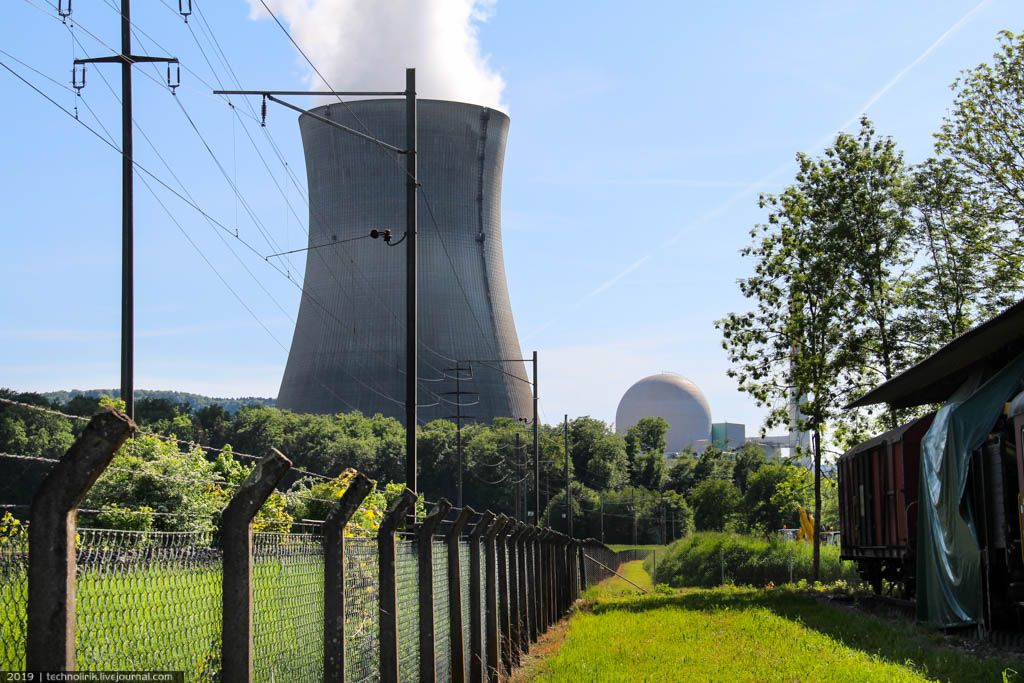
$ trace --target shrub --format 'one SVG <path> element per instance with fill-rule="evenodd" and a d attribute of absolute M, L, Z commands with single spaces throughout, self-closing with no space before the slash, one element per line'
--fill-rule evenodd
<path fill-rule="evenodd" d="M 812 549 L 809 544 L 776 538 L 770 540 L 730 533 L 699 532 L 670 545 L 665 553 L 659 555 L 654 580 L 675 587 L 690 586 L 709 587 L 729 583 L 756 585 L 783 584 L 812 578 Z M 829 583 L 840 580 L 855 584 L 860 581 L 853 563 L 839 560 L 839 548 L 835 546 L 821 546 L 820 581 Z M 651 568 L 650 557 L 645 565 L 649 572 Z"/>

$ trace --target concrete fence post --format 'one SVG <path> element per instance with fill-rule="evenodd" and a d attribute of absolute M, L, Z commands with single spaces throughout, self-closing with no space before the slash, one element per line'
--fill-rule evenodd
<path fill-rule="evenodd" d="M 578 550 L 579 554 L 579 568 L 581 587 L 581 592 L 586 590 L 589 586 L 589 579 L 586 560 L 586 554 L 589 543 L 589 539 L 584 539 L 579 542 L 579 546 Z"/>
<path fill-rule="evenodd" d="M 349 484 L 341 498 L 327 516 L 323 527 L 324 573 L 323 683 L 342 683 L 345 679 L 345 645 L 346 641 L 345 620 L 345 574 L 346 568 L 344 528 L 375 485 L 366 476 L 359 472 Z"/>
<path fill-rule="evenodd" d="M 497 682 L 500 674 L 501 658 L 501 621 L 499 613 L 500 600 L 499 595 L 500 584 L 498 566 L 497 538 L 505 522 L 504 515 L 499 515 L 484 533 L 486 572 L 485 581 L 486 661 L 485 679 L 490 683 Z"/>
<path fill-rule="evenodd" d="M 447 572 L 448 584 L 449 638 L 451 654 L 451 675 L 453 683 L 465 683 L 466 677 L 463 611 L 462 606 L 460 538 L 470 518 L 476 514 L 472 507 L 466 506 L 461 511 L 446 534 L 446 540 L 448 553 Z"/>
<path fill-rule="evenodd" d="M 577 599 L 577 580 L 578 574 L 576 561 L 577 559 L 575 539 L 569 538 L 566 544 L 567 572 L 568 598 L 567 603 L 570 609 Z"/>
<path fill-rule="evenodd" d="M 527 600 L 527 610 L 529 629 L 529 638 L 531 642 L 537 642 L 540 633 L 536 605 L 536 581 L 534 541 L 538 528 L 530 525 L 523 539 L 526 562 Z"/>
<path fill-rule="evenodd" d="M 503 514 L 498 518 L 501 522 L 496 540 L 497 584 L 499 615 L 499 625 L 501 658 L 504 673 L 510 673 L 512 664 L 509 577 L 509 570 L 507 546 L 507 533 L 509 529 L 515 522 Z"/>
<path fill-rule="evenodd" d="M 452 506 L 450 502 L 442 497 L 420 524 L 417 530 L 418 588 L 420 681 L 426 683 L 434 683 L 436 675 L 433 564 L 433 535 L 439 524 L 444 520 Z"/>
<path fill-rule="evenodd" d="M 512 666 L 518 666 L 520 657 L 521 607 L 518 575 L 519 577 L 518 547 L 517 540 L 521 530 L 522 522 L 514 521 L 510 528 L 506 538 L 508 563 L 508 578 L 510 625 L 510 642 Z"/>
<path fill-rule="evenodd" d="M 378 601 L 379 621 L 380 679 L 381 683 L 398 683 L 399 677 L 398 607 L 395 532 L 404 522 L 406 514 L 415 506 L 416 495 L 406 488 L 393 503 L 385 515 L 378 530 L 378 545 L 379 587 Z"/>
<path fill-rule="evenodd" d="M 253 545 L 252 520 L 291 466 L 291 461 L 274 448 L 269 454 L 257 462 L 253 470 L 235 493 L 222 513 L 221 543 L 223 558 L 222 587 L 222 680 L 226 683 L 250 683 L 254 677 L 253 652 Z"/>
<path fill-rule="evenodd" d="M 518 526 L 516 540 L 518 565 L 517 570 L 519 606 L 519 619 L 520 623 L 518 647 L 522 654 L 528 652 L 530 640 L 530 625 L 528 605 L 529 601 L 527 589 L 527 575 L 526 538 L 532 527 L 522 523 Z"/>
<path fill-rule="evenodd" d="M 547 554 L 546 541 L 547 531 L 539 528 L 535 538 L 535 547 L 537 555 L 536 565 L 538 604 L 538 622 L 540 631 L 545 632 L 549 628 L 550 622 L 548 615 L 548 599 L 546 581 L 546 572 Z"/>
<path fill-rule="evenodd" d="M 554 576 L 555 590 L 555 599 L 557 612 L 556 617 L 556 621 L 561 618 L 564 608 L 564 554 L 563 543 L 564 536 L 560 533 L 556 533 L 553 545 L 555 560 L 555 572 Z"/>
<path fill-rule="evenodd" d="M 557 611 L 555 595 L 555 569 L 554 564 L 555 560 L 554 545 L 555 532 L 547 530 L 545 537 L 545 550 L 546 554 L 545 577 L 545 587 L 547 599 L 547 619 L 549 627 L 557 621 Z"/>
<path fill-rule="evenodd" d="M 42 481 L 31 505 L 28 531 L 29 553 L 26 650 L 26 664 L 29 671 L 72 671 L 75 667 L 76 533 L 77 509 L 87 493 L 109 464 L 117 450 L 136 429 L 134 422 L 123 414 L 107 411 L 93 417 L 80 435 Z"/>
<path fill-rule="evenodd" d="M 559 552 L 562 564 L 562 570 L 560 574 L 560 579 L 563 585 L 562 596 L 562 611 L 563 615 L 568 612 L 573 600 L 572 595 L 572 572 L 570 558 L 570 551 L 572 540 L 569 536 L 562 536 Z"/>
<path fill-rule="evenodd" d="M 494 513 L 488 510 L 484 512 L 469 534 L 470 544 L 470 679 L 471 683 L 483 683 L 486 673 L 486 660 L 483 628 L 486 615 L 485 611 L 484 588 L 482 584 L 486 583 L 481 576 L 481 552 L 484 535 L 493 523 Z"/>

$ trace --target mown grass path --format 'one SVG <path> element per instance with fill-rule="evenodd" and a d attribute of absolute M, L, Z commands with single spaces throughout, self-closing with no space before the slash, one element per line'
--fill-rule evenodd
<path fill-rule="evenodd" d="M 995 681 L 1018 678 L 1016 671 L 1024 672 L 1024 662 L 993 656 L 983 657 L 946 645 L 939 634 L 929 633 L 910 623 L 889 621 L 846 608 L 836 607 L 789 589 L 687 589 L 644 596 L 626 582 L 613 578 L 588 592 L 588 607 L 572 618 L 563 644 L 552 656 L 532 667 L 532 680 L 543 681 L 920 681 L 924 680 Z M 628 578 L 648 588 L 650 581 L 639 562 L 625 564 L 622 571 Z"/>

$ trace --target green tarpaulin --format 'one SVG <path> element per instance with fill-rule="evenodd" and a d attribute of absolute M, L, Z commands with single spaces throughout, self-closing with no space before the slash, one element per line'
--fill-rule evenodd
<path fill-rule="evenodd" d="M 997 421 L 1005 403 L 1020 391 L 1024 372 L 1024 353 L 986 379 L 978 373 L 967 380 L 937 413 L 932 425 L 922 441 L 919 496 L 917 567 L 917 618 L 921 622 L 940 627 L 962 626 L 977 623 L 982 619 L 982 594 L 980 554 L 977 531 L 966 489 L 971 453 L 981 446 Z"/>

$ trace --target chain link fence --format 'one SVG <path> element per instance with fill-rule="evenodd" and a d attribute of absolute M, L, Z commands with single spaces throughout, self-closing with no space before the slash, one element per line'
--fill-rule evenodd
<path fill-rule="evenodd" d="M 434 538 L 432 542 L 433 576 L 433 605 L 435 656 L 435 671 L 437 679 L 442 681 L 451 679 L 451 652 L 449 598 L 449 585 L 447 572 L 448 556 L 447 543 L 441 538 Z"/>
<path fill-rule="evenodd" d="M 346 680 L 359 683 L 379 680 L 379 615 L 378 596 L 379 584 L 377 543 L 375 538 L 360 536 L 346 539 L 345 551 L 346 567 L 345 581 L 346 637 Z"/>
<path fill-rule="evenodd" d="M 19 671 L 25 669 L 25 655 L 28 585 L 28 539 L 24 529 L 18 528 L 0 537 L 0 671 Z"/>
<path fill-rule="evenodd" d="M 419 675 L 419 616 L 418 612 L 419 590 L 417 544 L 413 534 L 400 534 L 397 543 L 397 551 L 396 570 L 399 614 L 398 631 L 400 646 L 399 664 L 402 680 L 417 680 Z"/>
<path fill-rule="evenodd" d="M 255 680 L 260 683 L 276 681 L 322 680 L 324 566 L 322 534 L 254 533 L 253 595 L 254 651 Z"/>
<path fill-rule="evenodd" d="M 511 674 L 501 661 L 487 661 L 486 647 L 495 643 L 516 662 L 529 639 L 523 635 L 530 621 L 524 611 L 538 608 L 532 597 L 533 566 L 525 561 L 523 544 L 509 541 L 510 520 L 487 513 L 474 522 L 476 539 L 489 532 L 479 550 L 465 536 L 452 546 L 461 567 L 456 581 L 449 581 L 448 539 L 428 539 L 426 547 L 416 543 L 417 518 L 395 537 L 394 565 L 389 552 L 382 552 L 378 532 L 345 527 L 345 576 L 333 572 L 339 558 L 325 556 L 325 548 L 339 548 L 335 539 L 325 539 L 323 523 L 300 519 L 289 532 L 250 531 L 260 501 L 251 499 L 258 483 L 272 491 L 287 463 L 278 453 L 262 460 L 269 464 L 240 486 L 223 518 L 218 510 L 188 513 L 154 509 L 77 510 L 51 494 L 71 491 L 80 500 L 120 445 L 104 438 L 79 439 L 88 446 L 76 455 L 75 468 L 61 468 L 47 504 L 38 506 L 33 531 L 47 534 L 46 542 L 32 546 L 46 561 L 29 564 L 28 524 L 1 511 L 24 506 L 17 502 L 0 508 L 0 671 L 24 671 L 30 661 L 47 662 L 47 669 L 97 671 L 182 671 L 191 683 L 243 678 L 251 655 L 255 682 L 310 681 L 336 676 L 342 659 L 323 644 L 341 629 L 333 612 L 325 616 L 325 597 L 344 593 L 344 676 L 348 681 L 373 681 L 393 677 L 396 660 L 400 680 L 418 680 L 422 661 L 434 663 L 439 681 L 500 669 L 502 677 Z M 545 534 L 541 568 L 546 620 L 564 614 L 574 595 L 575 546 L 557 534 Z M 434 553 L 429 566 L 433 601 L 434 651 L 420 652 L 420 554 L 429 549 Z M 373 487 L 361 474 L 333 510 L 353 514 Z M 125 437 L 132 425 L 122 416 L 106 412 L 90 420 L 86 430 L 113 429 Z M 179 531 L 153 530 L 154 521 L 189 516 Z M 90 523 L 66 538 L 63 527 L 79 513 Z M 381 593 L 381 571 L 395 571 L 395 593 Z M 28 633 L 29 574 L 33 575 L 33 631 Z M 61 587 L 73 581 L 74 600 L 60 590 L 34 592 L 38 586 Z M 114 517 L 141 530 L 103 529 Z M 487 565 L 497 555 L 504 561 L 489 583 Z M 379 637 L 397 626 L 398 649 Z M 74 574 L 59 570 L 66 556 L 74 554 Z M 59 646 L 73 619 L 75 642 Z M 591 540 L 587 549 L 602 557 L 607 548 Z M 0 454 L 50 465 L 50 459 Z M 401 496 L 408 510 L 416 496 L 407 490 Z M 193 480 L 193 484 L 220 487 L 224 481 Z M 479 576 L 472 571 L 473 552 L 479 552 Z M 393 533 L 394 525 L 385 526 L 376 512 L 382 534 Z M 498 633 L 489 633 L 488 621 L 497 618 Z M 462 607 L 452 613 L 450 599 L 457 596 Z M 601 573 L 590 572 L 587 584 L 602 579 Z M 477 597 L 480 614 L 472 615 L 473 596 Z M 84 456 L 91 464 L 87 473 L 79 467 Z M 487 613 L 488 604 L 498 604 L 499 614 Z M 391 521 L 403 514 L 397 502 Z M 481 632 L 473 639 L 474 615 Z M 241 569 L 226 575 L 226 565 Z"/>
<path fill-rule="evenodd" d="M 464 656 L 464 676 L 466 680 L 470 680 L 471 653 L 470 649 L 471 637 L 471 617 L 470 556 L 471 550 L 468 540 L 460 539 L 458 546 L 459 556 L 461 608 L 462 633 Z"/>

